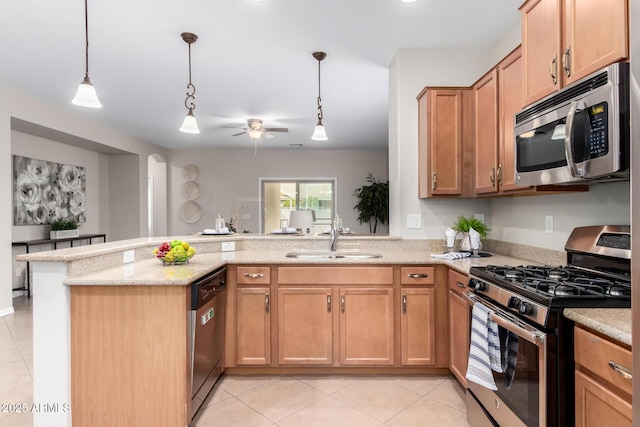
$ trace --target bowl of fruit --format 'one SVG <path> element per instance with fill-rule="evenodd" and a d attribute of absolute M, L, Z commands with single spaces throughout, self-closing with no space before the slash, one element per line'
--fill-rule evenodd
<path fill-rule="evenodd" d="M 185 241 L 179 240 L 173 240 L 170 242 L 164 242 L 159 246 L 151 251 L 153 255 L 161 261 L 162 261 L 163 265 L 175 265 L 188 263 L 191 258 L 195 255 L 196 249 Z"/>

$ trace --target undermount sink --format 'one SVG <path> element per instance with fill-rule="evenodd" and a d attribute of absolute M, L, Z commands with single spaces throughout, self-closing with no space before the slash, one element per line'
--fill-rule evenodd
<path fill-rule="evenodd" d="M 312 259 L 325 258 L 329 259 L 334 258 L 366 259 L 371 258 L 381 258 L 382 255 L 374 253 L 362 252 L 332 252 L 326 251 L 324 252 L 291 252 L 285 255 L 286 257 L 293 258 L 308 258 Z"/>

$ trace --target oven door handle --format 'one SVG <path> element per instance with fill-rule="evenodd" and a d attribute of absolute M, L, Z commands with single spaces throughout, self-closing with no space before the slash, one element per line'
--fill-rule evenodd
<path fill-rule="evenodd" d="M 498 308 L 494 305 L 473 293 L 474 292 L 465 292 L 464 295 L 471 304 L 475 304 L 476 301 L 488 307 L 491 311 L 489 319 L 493 321 L 500 326 L 526 340 L 532 343 L 538 347 L 542 347 L 546 346 L 546 334 L 534 328 L 519 322 L 509 319 L 511 315 Z M 504 313 L 503 316 L 499 314 Z"/>

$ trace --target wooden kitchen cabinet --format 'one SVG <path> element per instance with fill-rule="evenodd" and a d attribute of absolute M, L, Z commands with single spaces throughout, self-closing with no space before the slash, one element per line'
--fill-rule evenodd
<path fill-rule="evenodd" d="M 448 312 L 449 316 L 448 320 L 449 330 L 449 368 L 454 375 L 463 386 L 467 387 L 466 372 L 468 363 L 470 340 L 470 316 L 471 306 L 463 295 L 468 280 L 467 276 L 452 270 L 449 271 L 448 292 Z"/>
<path fill-rule="evenodd" d="M 331 287 L 314 287 L 308 286 L 301 288 L 278 288 L 278 309 L 277 313 L 278 321 L 277 329 L 278 333 L 278 364 L 331 365 L 333 361 L 333 318 L 334 304 Z"/>
<path fill-rule="evenodd" d="M 435 296 L 435 290 L 432 286 L 427 288 L 402 288 L 401 293 L 401 365 L 435 365 L 436 361 Z"/>
<path fill-rule="evenodd" d="M 236 292 L 236 304 L 235 308 L 236 320 L 236 361 L 238 365 L 271 365 L 271 296 L 269 287 L 238 287 Z"/>
<path fill-rule="evenodd" d="M 579 327 L 575 327 L 574 347 L 576 368 L 575 379 L 576 406 L 575 411 L 576 427 L 592 427 L 608 425 L 622 427 L 632 425 L 632 382 L 631 378 L 632 356 L 630 347 L 613 341 L 589 330 Z M 610 364 L 614 363 L 617 369 Z"/>
<path fill-rule="evenodd" d="M 472 89 L 474 94 L 474 115 L 475 131 L 474 135 L 475 145 L 474 167 L 475 177 L 474 181 L 476 194 L 496 193 L 498 189 L 497 179 L 498 157 L 498 74 L 495 67 L 473 85 Z"/>
<path fill-rule="evenodd" d="M 418 95 L 419 135 L 418 171 L 419 175 L 419 197 L 424 198 L 438 196 L 468 196 L 471 192 L 471 180 L 470 167 L 471 155 L 469 151 L 473 148 L 469 141 L 471 125 L 470 105 L 471 105 L 470 88 L 427 87 Z"/>
<path fill-rule="evenodd" d="M 595 0 L 529 0 L 521 6 L 522 26 L 522 36 L 525 82 L 525 104 L 530 104 L 577 80 L 610 64 L 628 57 L 628 0 L 610 0 L 605 3 Z"/>
<path fill-rule="evenodd" d="M 339 291 L 340 299 L 340 315 L 339 319 L 340 343 L 340 365 L 391 365 L 395 364 L 394 351 L 395 347 L 394 336 L 393 287 L 373 288 L 353 288 L 341 287 Z"/>

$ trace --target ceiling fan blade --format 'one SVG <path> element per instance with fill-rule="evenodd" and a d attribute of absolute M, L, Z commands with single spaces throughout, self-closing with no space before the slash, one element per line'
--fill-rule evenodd
<path fill-rule="evenodd" d="M 239 129 L 243 129 L 247 130 L 246 129 L 245 127 L 237 126 L 233 126 L 221 125 L 220 127 L 224 128 Z"/>
<path fill-rule="evenodd" d="M 266 139 L 270 139 L 274 138 L 274 136 L 270 134 L 265 132 L 262 136 Z"/>
<path fill-rule="evenodd" d="M 264 130 L 266 131 L 273 132 L 288 132 L 288 128 L 265 128 Z"/>
<path fill-rule="evenodd" d="M 238 136 L 246 133 L 246 131 L 245 131 L 231 135 L 234 136 Z"/>

